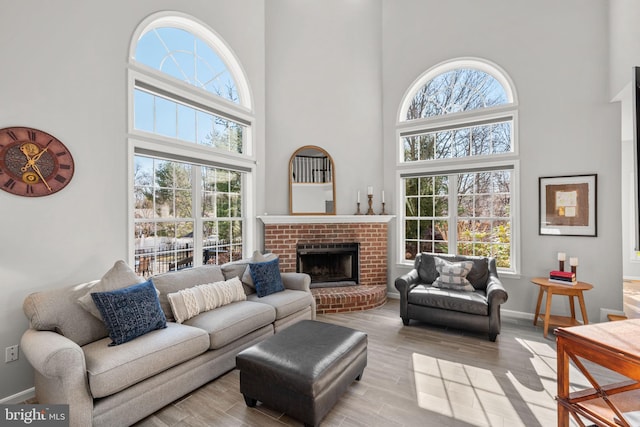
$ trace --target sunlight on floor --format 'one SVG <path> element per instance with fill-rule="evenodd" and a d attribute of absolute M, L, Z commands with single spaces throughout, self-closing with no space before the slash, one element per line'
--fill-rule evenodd
<path fill-rule="evenodd" d="M 549 344 L 520 339 L 516 339 L 528 356 L 522 363 L 532 366 L 536 373 L 530 375 L 528 384 L 509 370 L 501 370 L 498 366 L 491 370 L 416 353 L 412 355 L 417 400 L 420 407 L 474 426 L 529 426 L 534 418 L 540 426 L 556 425 L 556 404 L 555 397 L 557 392 L 556 371 L 556 354 L 555 347 Z M 570 376 L 573 389 L 582 389 L 589 386 L 588 382 L 578 370 L 571 366 Z M 527 413 L 528 418 L 520 416 Z"/>

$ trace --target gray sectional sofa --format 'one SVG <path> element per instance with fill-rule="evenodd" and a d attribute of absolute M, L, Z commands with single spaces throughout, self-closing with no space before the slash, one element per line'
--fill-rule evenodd
<path fill-rule="evenodd" d="M 30 322 L 30 327 L 23 335 L 21 343 L 23 353 L 34 368 L 37 403 L 69 404 L 70 426 L 123 426 L 132 424 L 186 394 L 234 368 L 236 355 L 242 350 L 301 320 L 315 318 L 315 301 L 309 290 L 310 276 L 299 273 L 281 273 L 285 290 L 259 298 L 252 287 L 243 280 L 246 299 L 232 302 L 198 314 L 180 323 L 176 322 L 168 296 L 182 290 L 246 275 L 249 259 L 221 266 L 204 266 L 162 274 L 151 278 L 158 294 L 158 300 L 167 321 L 165 328 L 153 330 L 125 343 L 113 345 L 105 323 L 93 315 L 79 302 L 100 280 L 34 293 L 25 298 L 23 309 Z"/>

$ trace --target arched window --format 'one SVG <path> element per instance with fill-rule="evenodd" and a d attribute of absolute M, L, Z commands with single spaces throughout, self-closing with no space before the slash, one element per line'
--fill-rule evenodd
<path fill-rule="evenodd" d="M 517 208 L 514 191 L 517 180 L 517 105 L 514 87 L 505 72 L 495 65 L 483 60 L 464 58 L 443 63 L 425 72 L 407 91 L 400 107 L 398 118 L 398 183 L 403 195 L 403 206 L 401 218 L 403 254 L 401 261 L 410 261 L 420 252 L 494 256 L 503 271 L 517 271 L 517 228 L 515 223 Z"/>
<path fill-rule="evenodd" d="M 235 80 L 220 57 L 205 41 L 188 31 L 180 28 L 170 27 L 154 27 L 143 34 L 136 45 L 135 60 L 184 82 L 233 102 L 238 102 L 238 97 Z"/>
<path fill-rule="evenodd" d="M 221 263 L 243 257 L 248 242 L 252 237 L 252 226 L 245 219 L 253 210 L 248 196 L 256 161 L 252 156 L 251 130 L 254 120 L 249 86 L 239 61 L 223 40 L 205 25 L 191 17 L 179 13 L 163 12 L 151 16 L 141 23 L 132 38 L 129 59 L 129 132 L 131 191 L 131 254 L 138 273 L 148 275 L 210 263 Z"/>

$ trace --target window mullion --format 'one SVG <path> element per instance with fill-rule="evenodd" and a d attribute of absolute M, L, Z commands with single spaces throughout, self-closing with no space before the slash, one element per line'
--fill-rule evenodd
<path fill-rule="evenodd" d="M 448 246 L 450 254 L 457 254 L 458 228 L 458 214 L 457 216 L 458 208 L 458 174 L 451 174 L 449 177 L 449 206 L 450 206 L 448 219 L 449 225 L 449 241 Z"/>
<path fill-rule="evenodd" d="M 196 166 L 192 166 L 192 208 L 194 224 L 193 239 L 194 250 L 193 265 L 198 266 L 202 265 L 203 259 L 201 255 L 203 252 L 203 229 L 202 206 L 202 167 Z"/>

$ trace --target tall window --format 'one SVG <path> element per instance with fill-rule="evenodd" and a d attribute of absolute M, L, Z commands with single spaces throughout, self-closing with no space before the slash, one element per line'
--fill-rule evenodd
<path fill-rule="evenodd" d="M 214 32 L 188 16 L 162 13 L 151 17 L 141 24 L 134 36 L 129 66 L 130 86 L 129 143 L 131 156 L 131 252 L 138 274 L 149 275 L 205 264 L 218 264 L 244 257 L 246 243 L 251 240 L 251 231 L 246 219 L 253 207 L 248 198 L 255 161 L 252 155 L 251 128 L 254 120 L 248 86 L 241 68 L 232 52 Z"/>
<path fill-rule="evenodd" d="M 408 262 L 421 252 L 491 256 L 495 257 L 499 268 L 515 272 L 517 266 L 515 214 L 518 206 L 513 197 L 517 180 L 516 123 L 517 106 L 512 85 L 504 73 L 495 66 L 484 61 L 464 59 L 442 64 L 427 72 L 409 89 L 400 109 L 398 130 L 399 146 L 398 178 L 403 197 L 404 207 L 401 217 L 403 252 L 402 261 Z"/>

